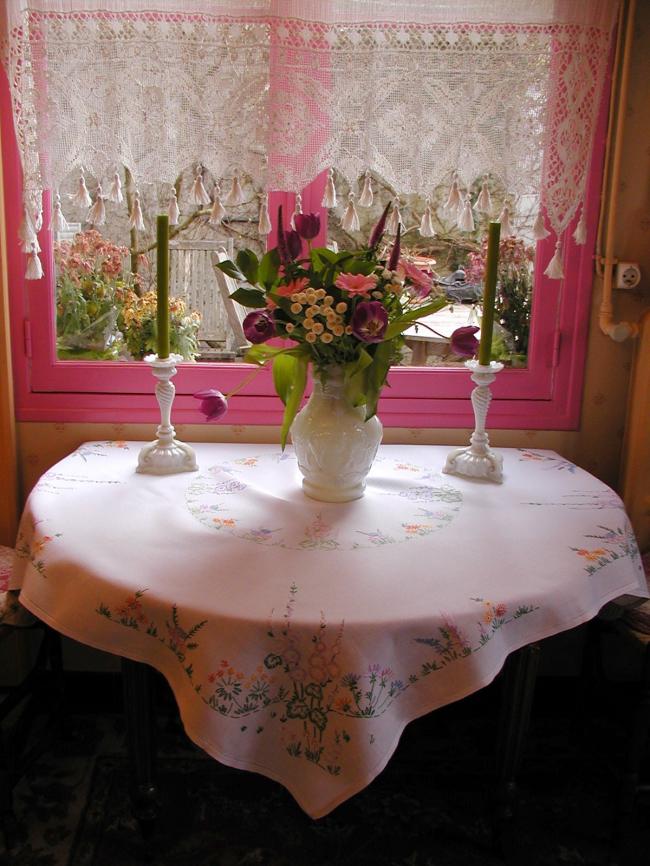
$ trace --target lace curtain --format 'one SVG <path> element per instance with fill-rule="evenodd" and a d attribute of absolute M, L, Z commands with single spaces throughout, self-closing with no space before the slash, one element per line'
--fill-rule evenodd
<path fill-rule="evenodd" d="M 40 275 L 36 234 L 40 226 L 43 189 L 54 191 L 53 221 L 62 226 L 67 203 L 88 207 L 89 221 L 101 225 L 106 202 L 120 199 L 120 170 L 127 167 L 134 187 L 131 226 L 141 227 L 137 189 L 146 183 L 168 184 L 164 207 L 177 214 L 174 183 L 189 162 L 196 166 L 190 204 L 208 206 L 217 222 L 241 201 L 241 179 L 249 179 L 260 194 L 260 232 L 270 231 L 265 193 L 276 188 L 298 193 L 322 171 L 338 172 L 350 189 L 343 220 L 354 231 L 357 207 L 371 203 L 378 179 L 392 190 L 399 219 L 399 198 L 416 193 L 427 201 L 421 215 L 420 234 L 432 235 L 432 210 L 437 210 L 468 232 L 481 211 L 501 220 L 503 236 L 529 213 L 533 238 L 556 234 L 558 247 L 546 273 L 561 278 L 561 236 L 581 207 L 618 0 L 466 0 L 452 4 L 430 0 L 150 0 L 4 0 L 3 59 L 11 89 L 15 127 L 24 170 L 25 219 L 21 232 L 32 278 Z M 336 195 L 330 181 L 323 204 L 334 207 Z M 582 221 L 574 232 L 576 242 L 585 242 Z M 99 182 L 93 190 L 86 187 L 86 174 Z M 493 213 L 494 193 L 503 206 Z"/>

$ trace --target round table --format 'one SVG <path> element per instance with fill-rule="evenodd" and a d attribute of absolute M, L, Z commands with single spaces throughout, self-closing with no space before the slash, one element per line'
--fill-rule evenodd
<path fill-rule="evenodd" d="M 490 684 L 512 651 L 591 619 L 605 603 L 621 595 L 648 596 L 631 524 L 617 495 L 597 479 L 550 451 L 503 449 L 505 483 L 500 484 L 440 474 L 449 448 L 430 446 L 381 446 L 363 499 L 341 505 L 316 502 L 304 496 L 293 452 L 272 445 L 196 444 L 199 471 L 161 477 L 135 473 L 140 442 L 89 442 L 45 473 L 28 499 L 21 522 L 12 587 L 21 589 L 21 603 L 60 632 L 84 643 L 157 668 L 171 684 L 187 735 L 220 762 L 267 775 L 286 786 L 309 816 L 320 817 L 369 783 L 386 765 L 407 722 Z"/>

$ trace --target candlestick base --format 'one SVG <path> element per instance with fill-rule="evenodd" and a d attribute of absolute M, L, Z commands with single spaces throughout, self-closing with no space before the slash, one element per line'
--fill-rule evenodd
<path fill-rule="evenodd" d="M 485 429 L 485 422 L 492 397 L 489 386 L 503 368 L 503 364 L 492 362 L 488 365 L 481 365 L 476 360 L 466 361 L 465 366 L 472 371 L 471 379 L 478 385 L 472 392 L 471 397 L 475 418 L 475 429 L 470 439 L 469 447 L 457 448 L 450 452 L 442 471 L 447 474 L 455 474 L 473 478 L 490 480 L 499 483 L 503 482 L 503 457 L 490 449 L 488 435 Z"/>
<path fill-rule="evenodd" d="M 156 355 L 146 356 L 144 360 L 150 364 L 153 375 L 157 379 L 155 392 L 161 413 L 161 422 L 156 432 L 158 438 L 141 449 L 138 459 L 137 473 L 163 475 L 189 471 L 196 471 L 198 467 L 194 450 L 187 444 L 175 439 L 175 431 L 171 423 L 171 409 L 176 389 L 170 380 L 177 373 L 176 365 L 183 360 L 181 355 L 172 354 L 167 358 L 161 359 Z"/>

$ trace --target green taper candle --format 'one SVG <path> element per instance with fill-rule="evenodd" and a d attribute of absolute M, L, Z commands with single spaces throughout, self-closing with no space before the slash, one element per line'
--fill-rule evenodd
<path fill-rule="evenodd" d="M 500 228 L 500 222 L 490 222 L 488 232 L 488 243 L 483 300 L 478 358 L 479 364 L 486 366 L 490 364 L 491 349 L 494 320 L 499 252 Z"/>
<path fill-rule="evenodd" d="M 167 214 L 159 214 L 157 218 L 157 353 L 159 358 L 164 359 L 169 357 L 170 351 L 169 320 L 169 218 Z"/>

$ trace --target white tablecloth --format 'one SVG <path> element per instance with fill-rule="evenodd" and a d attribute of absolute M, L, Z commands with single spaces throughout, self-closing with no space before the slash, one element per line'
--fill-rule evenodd
<path fill-rule="evenodd" d="M 262 773 L 284 784 L 308 814 L 320 817 L 369 783 L 386 765 L 407 722 L 489 684 L 513 649 L 588 621 L 608 601 L 625 594 L 648 597 L 638 549 L 621 501 L 610 488 L 552 452 L 503 449 L 505 482 L 501 485 L 440 474 L 449 448 L 428 446 L 381 446 L 364 498 L 347 504 L 318 503 L 304 496 L 293 452 L 266 445 L 196 444 L 199 472 L 160 477 L 135 474 L 140 442 L 96 442 L 85 444 L 46 473 L 29 497 L 20 526 L 14 582 L 24 606 L 61 632 L 89 645 L 150 664 L 163 673 L 174 691 L 186 731 L 197 744 L 226 764 Z"/>

